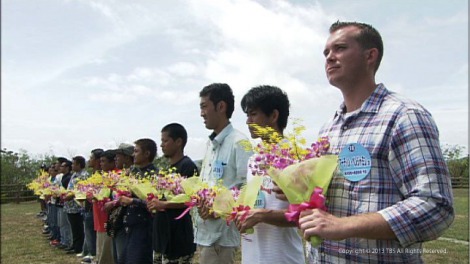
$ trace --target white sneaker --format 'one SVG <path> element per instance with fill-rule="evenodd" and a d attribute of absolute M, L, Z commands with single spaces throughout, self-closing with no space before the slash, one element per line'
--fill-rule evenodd
<path fill-rule="evenodd" d="M 80 254 L 76 254 L 76 257 L 83 257 L 83 253 L 78 253 Z"/>

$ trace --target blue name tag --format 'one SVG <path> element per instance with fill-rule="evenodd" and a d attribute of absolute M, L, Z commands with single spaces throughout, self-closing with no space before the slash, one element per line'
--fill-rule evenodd
<path fill-rule="evenodd" d="M 265 198 L 266 200 L 264 192 L 260 190 L 258 193 L 257 199 L 256 199 L 255 203 L 254 208 L 265 208 L 266 205 Z"/>
<path fill-rule="evenodd" d="M 371 168 L 371 159 L 370 154 L 361 144 L 357 143 L 351 143 L 344 146 L 339 155 L 339 167 L 341 172 L 344 177 L 350 181 L 356 182 L 361 180 L 365 178 L 370 172 Z"/>
<path fill-rule="evenodd" d="M 219 160 L 215 160 L 213 166 L 213 171 L 212 171 L 215 178 L 218 180 L 222 178 L 224 169 L 223 166 L 224 164 L 226 164 Z"/>

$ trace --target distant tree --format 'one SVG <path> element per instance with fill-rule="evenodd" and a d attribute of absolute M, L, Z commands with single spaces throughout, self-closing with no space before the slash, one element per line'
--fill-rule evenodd
<path fill-rule="evenodd" d="M 18 183 L 25 184 L 29 182 L 36 177 L 42 165 L 50 165 L 53 157 L 49 155 L 42 155 L 38 158 L 33 158 L 28 154 L 26 150 L 21 150 L 17 152 L 12 151 L 5 148 L 1 152 L 1 184 L 14 184 Z"/>
<path fill-rule="evenodd" d="M 460 177 L 469 178 L 469 154 L 465 157 L 461 157 L 465 147 L 456 145 L 451 146 L 447 145 L 442 148 L 444 157 L 448 166 L 451 177 Z"/>

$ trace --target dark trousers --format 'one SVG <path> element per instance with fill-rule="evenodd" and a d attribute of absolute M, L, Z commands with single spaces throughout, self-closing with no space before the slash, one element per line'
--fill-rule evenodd
<path fill-rule="evenodd" d="M 72 213 L 74 214 L 68 213 L 70 214 L 67 214 L 69 222 L 70 222 L 72 233 L 72 247 L 76 253 L 81 253 L 83 249 L 84 237 L 84 233 L 83 218 L 81 214 L 79 213 Z"/>
<path fill-rule="evenodd" d="M 146 221 L 144 223 L 130 227 L 127 227 L 125 246 L 122 259 L 124 261 L 120 263 L 131 264 L 153 264 L 152 234 L 152 221 Z"/>
<path fill-rule="evenodd" d="M 126 243 L 126 233 L 124 228 L 122 228 L 115 232 L 113 240 L 113 256 L 116 264 L 117 263 L 123 263 L 123 254 L 125 249 Z"/>

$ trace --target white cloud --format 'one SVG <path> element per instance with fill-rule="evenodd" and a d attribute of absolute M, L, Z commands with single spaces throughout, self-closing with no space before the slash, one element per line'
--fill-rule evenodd
<path fill-rule="evenodd" d="M 439 125 L 443 141 L 455 141 L 466 145 L 469 141 L 458 134 L 468 134 L 468 106 L 464 99 L 468 93 L 468 22 L 467 5 L 459 2 L 436 1 L 415 11 L 408 1 L 393 2 L 357 1 L 345 5 L 343 1 L 252 1 L 248 0 L 134 1 L 94 1 L 90 0 L 38 3 L 20 0 L 5 2 L 3 7 L 5 15 L 2 22 L 2 145 L 13 149 L 24 148 L 39 153 L 52 149 L 65 156 L 68 148 L 86 156 L 95 147 L 109 147 L 122 141 L 132 142 L 141 137 L 150 137 L 158 141 L 160 128 L 168 122 L 179 122 L 186 126 L 190 136 L 186 152 L 199 159 L 208 133 L 199 117 L 198 92 L 202 87 L 214 82 L 226 82 L 233 88 L 236 100 L 236 108 L 232 122 L 246 134 L 245 117 L 239 106 L 240 99 L 249 88 L 263 84 L 276 85 L 288 92 L 292 107 L 291 116 L 304 119 L 309 139 L 313 140 L 321 124 L 332 115 L 343 99 L 339 90 L 329 85 L 325 77 L 322 52 L 330 24 L 338 19 L 365 21 L 374 24 L 383 35 L 386 47 L 385 55 L 377 80 L 392 90 L 405 94 L 420 102 L 434 114 Z M 68 117 L 56 123 L 57 112 Z M 43 117 L 51 117 L 50 125 L 43 125 Z"/>

